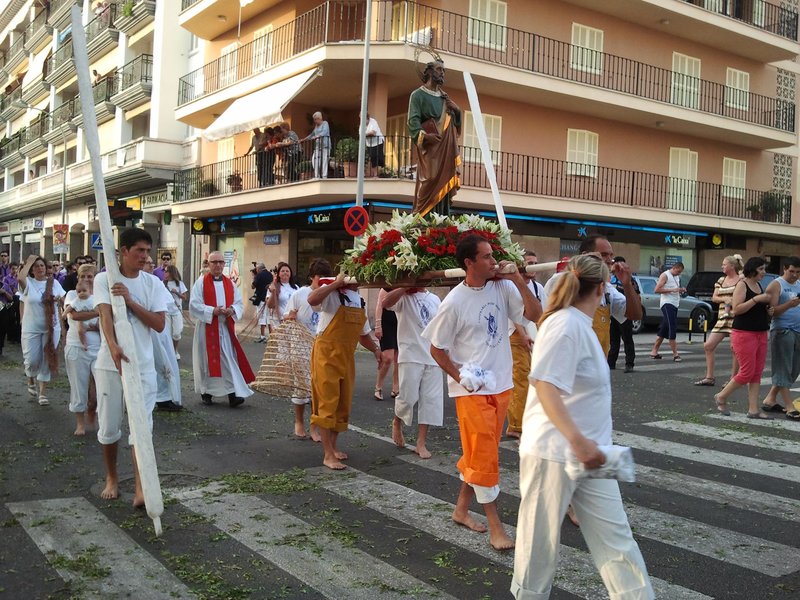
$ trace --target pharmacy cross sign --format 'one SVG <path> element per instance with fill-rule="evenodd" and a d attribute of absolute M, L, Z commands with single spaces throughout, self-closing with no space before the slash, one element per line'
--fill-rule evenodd
<path fill-rule="evenodd" d="M 353 206 L 346 211 L 344 218 L 344 227 L 347 233 L 355 237 L 364 234 L 369 223 L 369 219 L 367 211 L 361 206 Z"/>

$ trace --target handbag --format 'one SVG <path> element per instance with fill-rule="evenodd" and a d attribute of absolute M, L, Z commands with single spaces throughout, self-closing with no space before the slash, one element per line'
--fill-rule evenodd
<path fill-rule="evenodd" d="M 260 304 L 257 294 L 253 294 L 249 299 L 251 303 L 255 306 L 259 306 Z"/>

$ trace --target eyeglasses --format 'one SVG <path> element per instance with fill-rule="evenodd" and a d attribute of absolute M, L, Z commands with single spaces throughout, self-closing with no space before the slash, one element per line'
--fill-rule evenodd
<path fill-rule="evenodd" d="M 210 265 L 211 264 L 224 264 L 225 262 L 225 260 L 215 260 L 213 261 L 208 261 Z"/>
<path fill-rule="evenodd" d="M 161 259 L 166 261 L 171 260 L 171 257 L 167 256 L 162 256 Z"/>

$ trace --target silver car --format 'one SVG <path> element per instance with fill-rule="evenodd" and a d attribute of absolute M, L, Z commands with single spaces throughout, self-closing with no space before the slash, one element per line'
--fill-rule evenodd
<path fill-rule="evenodd" d="M 662 317 L 660 306 L 660 294 L 654 293 L 658 278 L 653 276 L 645 275 L 633 275 L 640 288 L 643 311 L 642 320 L 633 322 L 633 333 L 639 333 L 646 326 L 652 325 L 656 326 L 660 324 Z M 691 320 L 693 332 L 702 334 L 706 322 L 710 332 L 712 324 L 713 309 L 710 304 L 693 296 L 682 296 L 678 311 L 678 327 L 685 330 L 689 328 L 689 324 Z"/>

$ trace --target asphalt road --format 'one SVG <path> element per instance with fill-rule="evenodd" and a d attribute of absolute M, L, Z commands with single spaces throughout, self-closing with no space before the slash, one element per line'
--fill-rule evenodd
<path fill-rule="evenodd" d="M 347 471 L 336 474 L 321 468 L 321 448 L 312 442 L 292 439 L 292 407 L 285 401 L 257 393 L 237 410 L 219 402 L 207 408 L 192 391 L 189 329 L 181 344 L 185 411 L 156 414 L 154 440 L 166 502 L 163 537 L 156 538 L 146 513 L 131 508 L 131 466 L 127 453 L 120 453 L 123 498 L 113 502 L 99 499 L 104 470 L 96 439 L 72 437 L 74 422 L 68 411 L 68 384 L 63 374 L 52 387 L 50 407 L 40 407 L 26 394 L 18 345 L 7 345 L 0 368 L 0 599 L 134 598 L 304 599 L 507 598 L 513 557 L 490 550 L 486 537 L 455 526 L 448 520 L 459 484 L 454 466 L 460 449 L 453 405 L 446 401 L 445 426 L 430 433 L 431 460 L 421 462 L 411 451 L 396 449 L 389 440 L 393 401 L 373 401 L 374 360 L 360 352 L 351 430 L 340 437 L 341 447 L 350 454 Z M 800 598 L 800 531 L 796 523 L 800 484 L 800 425 L 780 419 L 764 424 L 745 420 L 744 391 L 732 402 L 733 417 L 717 417 L 712 403 L 713 388 L 691 385 L 704 371 L 703 347 L 680 340 L 683 363 L 646 358 L 654 334 L 636 336 L 638 356 L 635 373 L 612 372 L 616 441 L 634 447 L 639 481 L 622 487 L 629 517 L 660 598 L 686 599 Z M 562 531 L 562 558 L 552 598 L 607 598 L 578 529 L 566 522 Z M 518 460 L 512 441 L 501 444 L 501 516 L 510 529 L 516 524 Z M 728 349 L 721 345 L 717 377 L 721 383 L 730 367 Z M 245 347 L 254 367 L 260 364 L 263 346 L 248 341 Z"/>

